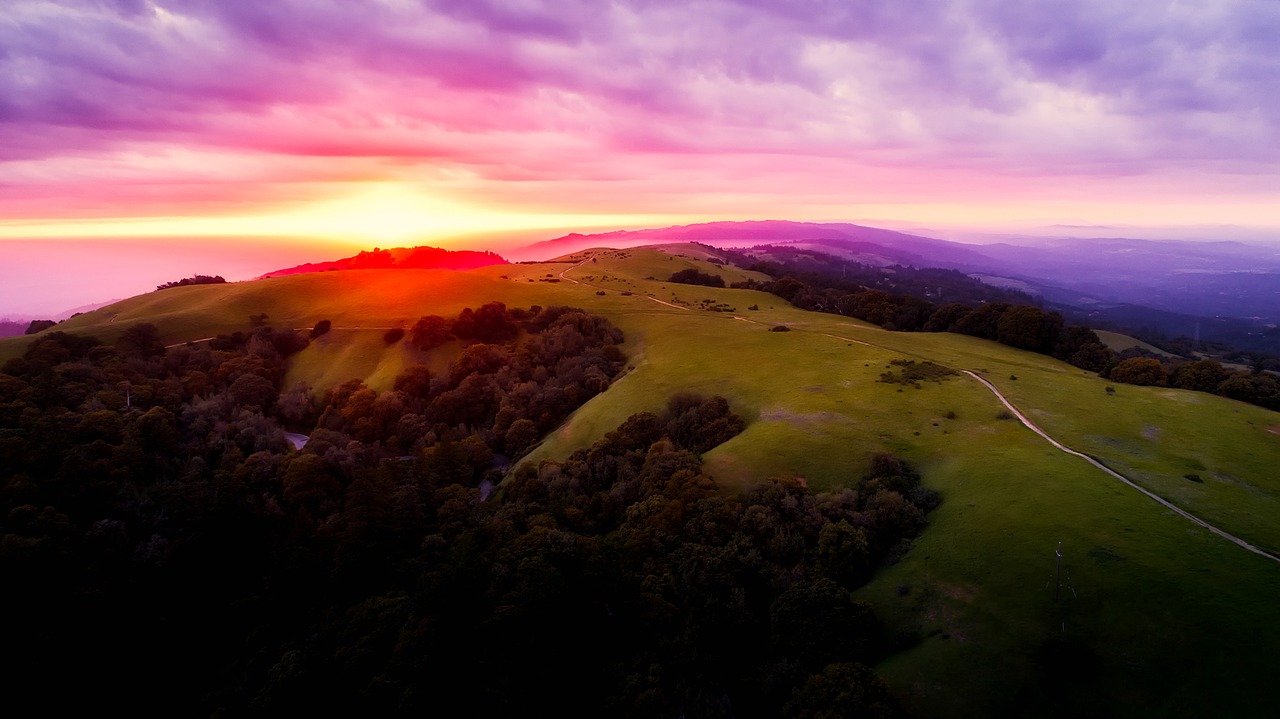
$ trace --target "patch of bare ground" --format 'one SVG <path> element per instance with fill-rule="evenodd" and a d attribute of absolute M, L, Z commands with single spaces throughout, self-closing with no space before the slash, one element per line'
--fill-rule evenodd
<path fill-rule="evenodd" d="M 1161 434 L 1160 428 L 1152 425 L 1145 425 L 1143 428 L 1141 433 L 1144 438 L 1154 441 L 1158 441 Z"/>
<path fill-rule="evenodd" d="M 1273 434 L 1280 435 L 1280 424 L 1278 424 L 1267 428 L 1267 431 Z"/>

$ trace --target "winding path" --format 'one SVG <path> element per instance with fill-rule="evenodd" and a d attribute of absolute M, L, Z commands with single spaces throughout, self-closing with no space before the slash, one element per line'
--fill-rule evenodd
<path fill-rule="evenodd" d="M 568 277 L 566 273 L 581 266 L 587 262 L 587 258 L 558 273 L 558 277 L 562 279 L 576 284 L 599 289 L 608 289 L 599 286 Z M 686 311 L 691 311 L 691 308 L 678 305 L 664 301 L 650 295 L 637 295 L 639 296 L 665 306 Z"/>
<path fill-rule="evenodd" d="M 1089 455 L 1070 448 L 1057 441 L 1036 425 L 1016 407 L 988 380 L 969 370 L 961 370 L 966 374 L 978 381 L 988 389 L 1028 428 L 1045 439 L 1062 452 L 1079 457 L 1106 473 L 1164 506 L 1177 514 L 1223 538 L 1247 550 L 1276 562 L 1280 564 L 1280 558 L 1236 536 L 1224 531 L 1191 514 L 1152 492 L 1138 485 L 1126 477 L 1109 468 Z"/>

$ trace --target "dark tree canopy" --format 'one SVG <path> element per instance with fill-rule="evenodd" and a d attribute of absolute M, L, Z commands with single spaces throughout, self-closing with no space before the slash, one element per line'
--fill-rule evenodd
<path fill-rule="evenodd" d="M 726 286 L 722 277 L 702 272 L 693 268 L 677 271 L 671 275 L 668 281 L 675 283 L 705 286 L 722 288 Z"/>
<path fill-rule="evenodd" d="M 141 357 L 148 357 L 157 356 L 164 353 L 164 346 L 157 327 L 150 323 L 142 323 L 128 327 L 116 341 L 115 346 L 122 354 Z"/>
<path fill-rule="evenodd" d="M 1050 354 L 1058 340 L 1063 328 L 1063 320 L 1060 314 L 1053 312 L 1047 313 L 1035 307 L 1021 305 L 1011 307 L 1002 313 L 997 323 L 996 339 L 1002 344 L 1043 354 Z"/>
<path fill-rule="evenodd" d="M 837 666 L 878 663 L 890 648 L 872 609 L 849 594 L 925 524 L 925 512 L 938 501 L 904 462 L 886 454 L 853 487 L 816 493 L 792 479 L 766 480 L 740 491 L 725 491 L 704 473 L 699 454 L 735 437 L 746 426 L 725 398 L 677 394 L 661 414 L 635 414 L 593 445 L 560 460 L 510 465 L 620 374 L 626 364 L 619 328 L 579 309 L 557 307 L 504 314 L 519 332 L 507 342 L 472 341 L 445 372 L 412 365 L 384 392 L 353 378 L 314 396 L 304 384 L 280 392 L 297 332 L 268 326 L 158 351 L 155 327 L 129 328 L 116 348 L 57 331 L 39 338 L 0 371 L 0 508 L 5 537 L 0 550 L 0 612 L 14 618 L 4 646 L 19 661 L 5 677 L 54 709 L 123 702 L 142 715 L 424 715 L 445 706 L 465 706 L 478 714 L 659 715 L 773 717 L 820 690 L 806 688 Z M 836 699 L 844 710 L 873 711 L 879 698 L 873 675 L 855 674 L 856 699 Z M 288 440 L 284 426 L 309 434 L 299 450 Z"/>
<path fill-rule="evenodd" d="M 222 284 L 227 282 L 223 277 L 219 276 L 193 275 L 194 276 L 175 281 L 165 283 L 156 287 L 157 291 L 175 287 L 208 284 Z"/>
<path fill-rule="evenodd" d="M 25 335 L 30 335 L 38 333 L 46 329 L 56 326 L 58 323 L 52 320 L 32 320 L 28 325 L 24 332 Z"/>
<path fill-rule="evenodd" d="M 315 339 L 328 333 L 331 329 L 332 325 L 331 321 L 327 319 L 324 319 L 317 322 L 313 327 L 309 335 L 311 339 Z"/>
<path fill-rule="evenodd" d="M 1173 370 L 1169 379 L 1170 386 L 1191 390 L 1212 393 L 1217 392 L 1220 386 L 1230 377 L 1230 373 L 1218 362 L 1206 359 L 1180 365 Z"/>
<path fill-rule="evenodd" d="M 1168 375 L 1162 364 L 1157 359 L 1145 357 L 1134 357 L 1122 361 L 1110 370 L 1109 378 L 1114 381 L 1129 384 L 1148 386 L 1166 386 Z"/>
<path fill-rule="evenodd" d="M 445 318 L 435 315 L 428 315 L 419 319 L 411 329 L 411 343 L 420 350 L 429 350 L 447 342 L 453 337 L 452 330 L 452 323 Z"/>

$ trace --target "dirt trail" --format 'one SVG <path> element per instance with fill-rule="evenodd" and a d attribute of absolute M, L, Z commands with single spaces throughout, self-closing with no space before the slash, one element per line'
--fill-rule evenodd
<path fill-rule="evenodd" d="M 602 287 L 581 281 L 568 277 L 566 273 L 581 266 L 588 261 L 584 260 L 560 272 L 557 277 L 570 282 L 588 287 L 593 287 L 599 289 L 607 289 Z M 648 295 L 639 295 L 639 296 L 665 306 L 686 311 L 691 311 L 691 308 L 682 306 L 667 302 Z"/>
<path fill-rule="evenodd" d="M 1004 405 L 1011 412 L 1028 428 L 1049 442 L 1060 451 L 1079 457 L 1106 473 L 1164 506 L 1177 514 L 1227 540 L 1247 550 L 1276 562 L 1280 564 L 1280 558 L 1212 525 L 1180 508 L 1104 465 L 1088 455 L 1063 445 L 1037 426 L 1016 407 L 991 383 L 984 378 L 969 370 L 962 371 L 981 383 L 995 395 Z"/>

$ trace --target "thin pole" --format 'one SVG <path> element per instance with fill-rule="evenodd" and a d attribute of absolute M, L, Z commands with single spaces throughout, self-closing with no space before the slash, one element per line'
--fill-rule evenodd
<path fill-rule="evenodd" d="M 1056 552 L 1055 569 L 1055 602 L 1059 600 L 1060 594 L 1060 561 L 1062 556 L 1061 547 L 1061 543 L 1059 540 Z"/>

